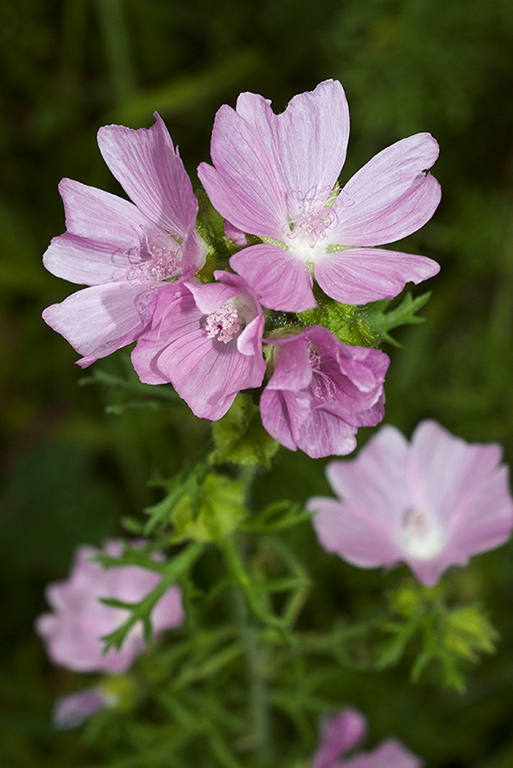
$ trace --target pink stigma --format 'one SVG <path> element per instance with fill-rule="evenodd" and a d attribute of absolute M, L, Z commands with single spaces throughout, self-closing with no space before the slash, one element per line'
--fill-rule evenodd
<path fill-rule="evenodd" d="M 241 325 L 237 311 L 233 305 L 227 302 L 217 310 L 207 316 L 205 327 L 208 338 L 216 339 L 226 344 L 230 342 L 241 329 Z"/>

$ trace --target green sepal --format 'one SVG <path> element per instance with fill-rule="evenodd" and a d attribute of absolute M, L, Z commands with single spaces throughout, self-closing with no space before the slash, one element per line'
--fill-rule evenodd
<path fill-rule="evenodd" d="M 224 235 L 224 219 L 213 206 L 204 190 L 200 188 L 196 193 L 199 208 L 195 229 L 206 245 L 207 251 L 205 262 L 196 275 L 204 283 L 214 281 L 213 273 L 216 269 L 228 269 L 230 256 L 237 250 Z"/>
<path fill-rule="evenodd" d="M 376 347 L 380 339 L 379 333 L 371 328 L 366 319 L 366 315 L 361 307 L 340 303 L 323 295 L 322 297 L 316 296 L 319 306 L 297 314 L 299 319 L 304 326 L 320 325 L 325 327 L 343 343 L 354 346 L 371 347 Z"/>
<path fill-rule="evenodd" d="M 213 424 L 212 433 L 215 447 L 210 460 L 214 463 L 231 463 L 243 466 L 262 466 L 266 468 L 270 467 L 272 458 L 280 447 L 278 442 L 273 439 L 264 428 L 261 421 L 259 409 L 247 394 L 239 394 L 228 412 L 218 421 Z"/>
<path fill-rule="evenodd" d="M 213 473 L 208 473 L 203 484 L 194 495 L 188 493 L 183 495 L 174 506 L 171 517 L 174 526 L 173 541 L 180 541 L 188 539 L 206 543 L 219 543 L 236 531 L 245 516 L 245 507 L 244 502 L 246 490 L 245 485 L 242 481 L 233 479 Z"/>

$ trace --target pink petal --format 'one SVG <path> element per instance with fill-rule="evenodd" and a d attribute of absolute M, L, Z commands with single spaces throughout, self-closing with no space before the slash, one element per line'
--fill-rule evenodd
<path fill-rule="evenodd" d="M 288 390 L 297 392 L 309 386 L 312 380 L 312 371 L 309 361 L 309 350 L 302 333 L 298 338 L 291 337 L 280 339 L 267 339 L 267 343 L 276 345 L 275 356 L 279 362 L 274 368 L 272 376 L 267 386 L 268 390 Z"/>
<path fill-rule="evenodd" d="M 437 274 L 440 268 L 436 262 L 426 257 L 374 248 L 353 248 L 325 254 L 315 262 L 315 277 L 325 293 L 340 302 L 350 304 L 361 304 L 382 299 L 392 299 L 401 292 L 407 282 L 418 283 Z"/>
<path fill-rule="evenodd" d="M 260 244 L 243 249 L 230 258 L 230 266 L 241 275 L 260 297 L 263 305 L 271 309 L 286 311 L 302 311 L 317 306 L 312 291 L 312 277 L 306 264 L 292 253 L 274 245 Z"/>
<path fill-rule="evenodd" d="M 328 80 L 321 83 L 312 91 L 294 96 L 283 113 L 275 115 L 270 107 L 270 103 L 261 96 L 251 93 L 242 93 L 237 100 L 237 112 L 254 128 L 272 156 L 289 192 L 300 193 L 302 197 L 328 196 L 337 180 L 345 160 L 349 131 L 349 112 L 346 97 L 339 81 Z"/>
<path fill-rule="evenodd" d="M 255 129 L 229 106 L 225 105 L 217 111 L 212 136 L 211 153 L 215 168 L 203 162 L 198 168 L 198 175 L 212 203 L 222 216 L 241 231 L 281 239 L 287 222 L 286 194 L 272 155 L 262 141 Z"/>
<path fill-rule="evenodd" d="M 162 318 L 160 324 L 141 338 L 132 354 L 132 361 L 141 380 L 146 382 L 171 381 L 176 390 L 199 418 L 218 419 L 228 410 L 236 395 L 241 389 L 257 387 L 261 384 L 265 370 L 265 364 L 260 347 L 257 354 L 247 356 L 238 351 L 236 338 L 225 345 L 207 336 L 202 323 L 205 313 L 198 308 L 190 286 L 184 284 L 178 294 L 174 288 L 163 289 L 158 299 L 156 315 Z M 228 286 L 218 283 L 214 285 L 222 294 Z M 213 290 L 205 285 L 200 288 L 208 288 L 209 293 Z"/>
<path fill-rule="evenodd" d="M 338 714 L 327 718 L 322 723 L 321 728 L 320 745 L 313 757 L 312 768 L 335 768 L 338 758 L 351 749 L 355 747 L 364 739 L 366 731 L 366 720 L 357 710 L 348 707 Z"/>
<path fill-rule="evenodd" d="M 309 510 L 318 512 L 313 519 L 313 525 L 321 545 L 329 552 L 333 552 L 354 565 L 364 568 L 371 568 L 386 565 L 391 565 L 403 559 L 404 555 L 399 546 L 392 540 L 388 524 L 376 516 L 368 515 L 361 507 L 349 502 L 342 503 L 333 499 L 313 496 L 306 505 Z"/>
<path fill-rule="evenodd" d="M 90 285 L 125 279 L 134 263 L 140 260 L 139 251 L 146 231 L 154 229 L 154 225 L 131 203 L 111 194 L 69 179 L 63 179 L 59 186 L 65 208 L 67 232 L 53 239 L 43 258 L 45 267 L 55 275 L 76 283 Z"/>
<path fill-rule="evenodd" d="M 415 505 L 432 510 L 447 537 L 446 547 L 430 562 L 408 560 L 410 567 L 424 583 L 435 584 L 442 572 L 452 564 L 465 565 L 470 556 L 498 547 L 509 539 L 513 525 L 513 503 L 510 496 L 507 467 L 500 465 L 502 450 L 499 445 L 468 444 L 450 434 L 436 423 L 431 421 L 423 421 L 417 428 L 412 439 L 412 458 L 410 464 L 412 494 Z"/>
<path fill-rule="evenodd" d="M 402 433 L 394 427 L 385 425 L 369 440 L 354 460 L 334 461 L 328 464 L 326 472 L 329 481 L 335 493 L 342 499 L 380 519 L 383 524 L 391 523 L 401 511 L 408 507 L 411 503 L 406 477 L 409 445 Z"/>
<path fill-rule="evenodd" d="M 438 206 L 441 195 L 440 186 L 434 177 L 423 172 L 432 166 L 438 155 L 438 144 L 429 133 L 420 133 L 399 141 L 380 152 L 348 181 L 333 207 L 339 218 L 339 223 L 333 230 L 332 241 L 339 244 L 369 246 L 384 244 L 398 240 L 417 230 L 429 220 Z"/>
<path fill-rule="evenodd" d="M 135 340 L 146 324 L 136 304 L 144 290 L 144 286 L 122 282 L 89 287 L 72 294 L 59 304 L 52 305 L 44 310 L 43 318 L 48 325 L 63 336 L 84 357 L 78 363 L 84 367 Z"/>
<path fill-rule="evenodd" d="M 293 423 L 303 423 L 308 416 L 310 407 L 310 399 L 306 396 L 297 396 L 289 402 L 282 391 L 271 390 L 267 385 L 262 394 L 260 400 L 260 407 L 262 423 L 267 432 L 275 439 L 290 450 L 295 451 L 298 446 L 293 434 Z"/>
<path fill-rule="evenodd" d="M 178 152 L 174 147 L 164 123 L 158 114 L 154 113 L 156 123 L 148 129 L 142 128 L 136 130 L 117 125 L 113 125 L 101 127 L 98 132 L 98 144 L 105 161 L 130 198 L 145 215 L 154 222 L 173 235 L 184 237 L 194 227 L 198 206 L 191 183 Z"/>
<path fill-rule="evenodd" d="M 396 739 L 391 738 L 385 740 L 372 751 L 354 757 L 344 761 L 343 768 L 422 768 L 423 761 L 407 749 Z"/>
<path fill-rule="evenodd" d="M 351 453 L 356 448 L 355 428 L 349 424 L 337 414 L 327 408 L 319 407 L 310 411 L 302 426 L 297 419 L 292 421 L 292 428 L 293 436 L 299 448 L 312 458 L 319 458 L 334 455 L 345 455 Z"/>

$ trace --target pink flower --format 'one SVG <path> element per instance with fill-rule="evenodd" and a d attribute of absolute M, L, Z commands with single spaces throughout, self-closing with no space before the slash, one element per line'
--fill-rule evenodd
<path fill-rule="evenodd" d="M 60 697 L 55 704 L 53 714 L 53 720 L 56 728 L 66 730 L 76 728 L 88 719 L 99 710 L 107 708 L 115 704 L 111 697 L 108 696 L 98 687 L 83 690 L 76 693 Z"/>
<path fill-rule="evenodd" d="M 347 454 L 355 448 L 357 427 L 374 426 L 384 417 L 383 381 L 389 362 L 388 355 L 378 350 L 345 345 L 324 327 L 314 326 L 294 336 L 266 339 L 267 343 L 274 345 L 274 372 L 261 397 L 260 406 L 263 425 L 274 438 L 291 450 L 299 448 L 313 458 L 336 454 Z"/>
<path fill-rule="evenodd" d="M 301 311 L 315 306 L 311 272 L 327 295 L 343 303 L 360 304 L 396 296 L 408 281 L 421 282 L 440 271 L 437 263 L 425 257 L 369 247 L 396 241 L 416 231 L 431 218 L 440 200 L 440 184 L 424 171 L 432 166 L 438 155 L 438 145 L 429 133 L 420 133 L 397 142 L 374 157 L 339 190 L 337 180 L 345 160 L 349 131 L 349 113 L 344 91 L 338 81 L 327 80 L 319 84 L 314 91 L 296 95 L 282 114 L 275 116 L 268 101 L 258 94 L 242 93 L 237 100 L 236 111 L 224 104 L 217 113 L 212 136 L 211 153 L 214 166 L 200 163 L 198 174 L 214 206 L 234 227 L 262 238 L 264 242 L 244 249 L 232 256 L 230 264 L 259 294 L 265 307 L 287 311 Z"/>
<path fill-rule="evenodd" d="M 262 382 L 266 370 L 261 345 L 264 323 L 262 310 L 255 294 L 240 276 L 217 270 L 214 275 L 219 282 L 202 284 L 191 281 L 162 289 L 157 299 L 152 327 L 141 336 L 132 355 L 132 361 L 141 381 L 152 384 L 171 382 L 179 395 L 186 401 L 197 417 L 217 420 L 224 415 L 241 389 L 258 387 Z"/>
<path fill-rule="evenodd" d="M 135 625 L 129 633 L 119 651 L 111 648 L 104 654 L 104 644 L 101 638 L 117 629 L 130 614 L 127 610 L 108 606 L 100 602 L 100 598 L 112 598 L 131 603 L 139 602 L 161 581 L 161 575 L 137 566 L 123 566 L 106 569 L 91 559 L 101 553 L 94 548 L 84 545 L 77 549 L 69 580 L 49 584 L 46 591 L 47 600 L 53 612 L 40 615 L 36 621 L 36 630 L 45 643 L 47 652 L 52 662 L 78 672 L 95 672 L 122 673 L 128 669 L 136 657 L 146 649 L 141 626 Z M 160 598 L 153 611 L 152 624 L 154 636 L 181 623 L 184 617 L 179 587 L 173 586 Z M 122 549 L 121 542 L 111 539 L 105 546 L 105 552 L 112 557 L 120 556 Z"/>
<path fill-rule="evenodd" d="M 79 362 L 82 368 L 135 340 L 150 323 L 157 292 L 171 279 L 193 275 L 204 261 L 203 247 L 194 230 L 198 207 L 190 180 L 161 118 L 155 113 L 156 123 L 149 129 L 134 130 L 116 125 L 101 127 L 98 133 L 98 145 L 108 166 L 133 202 L 69 179 L 61 180 L 60 191 L 65 207 L 67 232 L 53 239 L 44 256 L 44 264 L 49 271 L 72 282 L 90 286 L 73 294 L 61 303 L 50 306 L 43 312 L 43 318 L 53 329 L 62 334 L 83 357 Z"/>
<path fill-rule="evenodd" d="M 323 547 L 355 565 L 365 568 L 393 565 L 400 561 L 407 563 L 417 578 L 427 586 L 433 586 L 450 565 L 466 565 L 470 556 L 500 546 L 509 538 L 513 524 L 513 505 L 508 486 L 508 469 L 500 464 L 503 449 L 498 445 L 469 444 L 450 434 L 434 421 L 426 420 L 417 425 L 410 444 L 395 427 L 385 426 L 369 441 L 354 460 L 329 463 L 326 475 L 340 500 L 318 497 L 309 500 L 308 509 L 319 512 L 314 519 L 315 530 Z"/>
<path fill-rule="evenodd" d="M 356 710 L 348 708 L 336 715 L 325 719 L 321 727 L 321 743 L 313 758 L 312 768 L 421 768 L 423 762 L 408 750 L 398 741 L 392 738 L 386 739 L 372 751 L 346 759 L 338 760 L 348 751 L 359 745 L 365 737 L 366 726 L 364 717 Z"/>

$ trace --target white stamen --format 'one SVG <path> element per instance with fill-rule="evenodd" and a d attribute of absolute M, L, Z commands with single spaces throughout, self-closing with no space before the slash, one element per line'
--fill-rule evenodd
<path fill-rule="evenodd" d="M 404 549 L 411 555 L 419 559 L 430 559 L 439 553 L 443 547 L 444 543 L 444 535 L 438 523 L 432 514 L 424 508 L 412 507 L 407 509 L 404 515 L 401 534 L 401 542 Z"/>
<path fill-rule="evenodd" d="M 241 329 L 241 324 L 237 310 L 230 302 L 226 302 L 217 310 L 207 316 L 205 326 L 208 338 L 216 339 L 226 344 L 230 342 Z"/>

